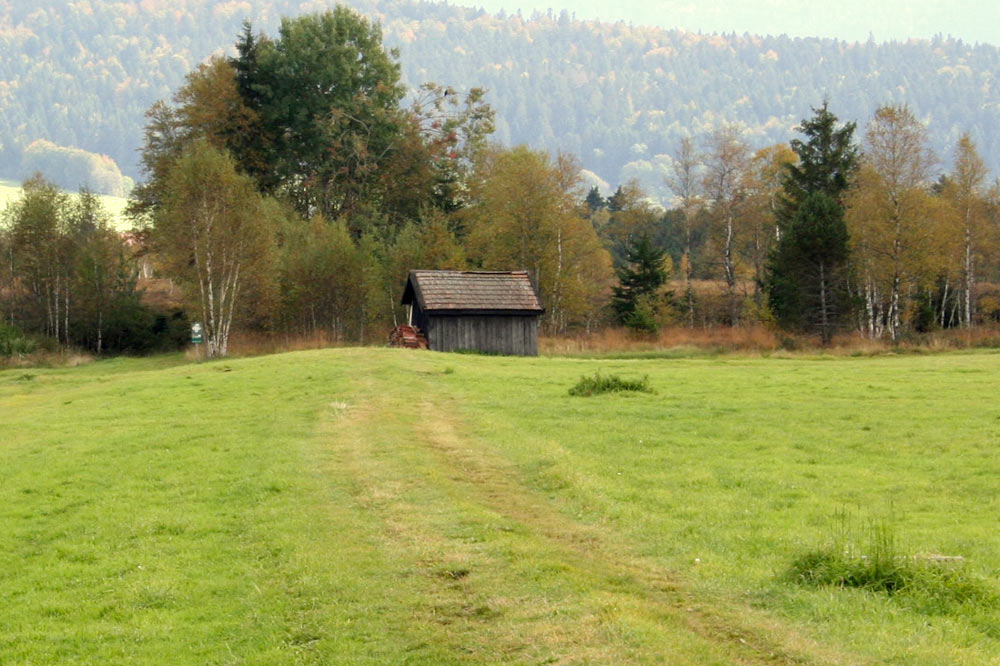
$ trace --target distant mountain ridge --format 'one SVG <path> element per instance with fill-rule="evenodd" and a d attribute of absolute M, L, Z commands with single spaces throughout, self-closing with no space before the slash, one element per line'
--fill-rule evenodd
<path fill-rule="evenodd" d="M 791 139 L 796 124 L 826 97 L 841 120 L 856 120 L 861 128 L 879 104 L 906 102 L 927 124 L 932 145 L 948 167 L 953 146 L 963 132 L 969 131 L 994 173 L 1000 169 L 1000 48 L 943 38 L 884 44 L 742 35 L 708 35 L 627 25 L 574 20 L 568 12 L 525 17 L 500 15 L 445 4 L 399 0 L 360 0 L 347 4 L 382 23 L 386 46 L 399 48 L 405 81 L 412 86 L 430 80 L 460 88 L 485 87 L 498 116 L 496 140 L 579 155 L 582 165 L 612 186 L 634 177 L 659 197 L 668 196 L 662 179 L 677 141 L 685 134 L 700 135 L 721 122 L 742 122 L 753 145 L 762 146 Z M 136 3 L 84 0 L 43 5 L 15 0 L 0 7 L 0 175 L 18 178 L 22 149 L 38 138 L 111 156 L 126 174 L 135 177 L 145 111 L 155 100 L 167 98 L 182 84 L 184 75 L 213 53 L 230 52 L 243 20 L 249 18 L 257 29 L 274 35 L 281 16 L 323 10 L 331 3 L 282 0 L 235 0 L 228 2 L 142 0 Z"/>

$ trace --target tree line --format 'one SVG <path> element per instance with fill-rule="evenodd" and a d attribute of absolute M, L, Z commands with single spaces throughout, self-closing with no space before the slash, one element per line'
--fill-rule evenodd
<path fill-rule="evenodd" d="M 24 182 L 21 196 L 3 211 L 0 221 L 0 355 L 8 356 L 33 350 L 34 340 L 23 335 L 28 332 L 49 346 L 61 345 L 90 349 L 98 353 L 144 353 L 178 348 L 185 338 L 187 326 L 183 311 L 156 309 L 144 303 L 138 286 L 139 270 L 136 256 L 123 242 L 97 196 L 85 190 L 73 198 L 39 175 Z"/>
<path fill-rule="evenodd" d="M 971 138 L 961 137 L 952 171 L 936 179 L 925 127 L 905 105 L 879 107 L 858 143 L 855 123 L 841 123 L 825 103 L 798 127 L 801 139 L 753 151 L 743 128 L 731 123 L 676 143 L 664 181 L 675 197 L 669 210 L 652 204 L 635 182 L 625 183 L 609 196 L 582 187 L 580 162 L 572 156 L 490 143 L 496 116 L 479 88 L 461 94 L 447 85 L 428 83 L 407 97 L 397 53 L 384 47 L 380 26 L 341 6 L 328 12 L 284 19 L 273 37 L 245 24 L 230 57 L 216 57 L 194 69 L 172 98 L 149 108 L 141 158 L 145 180 L 135 188 L 129 210 L 161 274 L 184 289 L 185 313 L 136 313 L 141 305 L 134 257 L 120 248 L 89 261 L 88 243 L 115 245 L 98 212 L 88 224 L 40 178 L 27 183 L 23 198 L 6 212 L 0 244 L 6 258 L 0 289 L 8 324 L 101 351 L 120 347 L 107 322 L 133 319 L 139 340 L 175 339 L 182 317 L 203 322 L 209 354 L 225 355 L 234 329 L 295 333 L 326 331 L 339 341 L 378 342 L 403 315 L 397 300 L 409 269 L 530 270 L 546 307 L 543 330 L 558 335 L 616 323 L 647 333 L 665 325 L 697 326 L 770 324 L 814 334 L 827 344 L 838 330 L 897 341 L 908 332 L 976 324 L 998 316 L 988 284 L 995 276 L 997 193 Z"/>
<path fill-rule="evenodd" d="M 925 126 L 905 104 L 878 107 L 858 141 L 855 122 L 840 123 L 826 102 L 797 128 L 802 138 L 753 152 L 738 128 L 725 124 L 704 138 L 699 147 L 690 139 L 680 141 L 667 179 L 678 204 L 663 220 L 675 229 L 673 251 L 684 276 L 684 292 L 677 305 L 694 324 L 696 299 L 691 286 L 695 275 L 718 282 L 725 302 L 720 320 L 733 325 L 743 320 L 774 321 L 785 329 L 813 332 L 827 344 L 836 331 L 855 330 L 870 338 L 897 341 L 908 332 L 923 332 L 937 328 L 968 327 L 997 320 L 995 281 L 1000 267 L 996 258 L 1000 217 L 1000 189 L 988 172 L 974 142 L 967 134 L 959 138 L 950 170 L 937 174 Z"/>

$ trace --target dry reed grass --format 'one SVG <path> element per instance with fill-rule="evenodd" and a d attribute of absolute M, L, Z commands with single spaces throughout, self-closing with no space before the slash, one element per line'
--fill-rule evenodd
<path fill-rule="evenodd" d="M 632 353 L 639 354 L 669 352 L 749 353 L 776 355 L 791 354 L 872 355 L 907 352 L 931 352 L 978 348 L 1000 348 L 1000 327 L 979 327 L 968 330 L 946 330 L 923 334 L 913 334 L 896 343 L 886 339 L 872 340 L 855 331 L 836 335 L 829 346 L 823 348 L 818 337 L 789 333 L 760 325 L 751 326 L 673 327 L 663 329 L 656 335 L 639 335 L 622 328 L 609 328 L 591 333 L 566 336 L 544 336 L 539 340 L 540 353 L 547 355 L 576 355 Z"/>
<path fill-rule="evenodd" d="M 606 328 L 592 333 L 563 336 L 541 336 L 539 343 L 540 354 L 547 355 L 653 354 L 667 352 L 682 354 L 687 350 L 696 353 L 722 354 L 727 353 L 780 355 L 814 354 L 851 355 L 862 356 L 906 352 L 930 352 L 974 348 L 1000 348 L 1000 328 L 982 327 L 966 330 L 950 330 L 910 336 L 896 344 L 888 340 L 871 340 L 855 332 L 843 333 L 835 337 L 831 345 L 823 348 L 818 337 L 788 333 L 761 325 L 744 326 L 686 327 L 679 326 L 662 329 L 656 336 L 638 335 L 624 328 Z M 301 334 L 251 333 L 234 334 L 230 339 L 229 350 L 231 356 L 255 356 L 297 351 L 357 345 L 324 330 Z M 186 355 L 193 360 L 195 356 L 193 348 L 189 347 Z"/>
<path fill-rule="evenodd" d="M 707 297 L 718 297 L 725 296 L 728 292 L 728 286 L 724 280 L 693 279 L 690 284 L 692 291 L 698 298 Z M 738 280 L 735 286 L 735 291 L 742 298 L 748 298 L 754 291 L 754 282 L 747 280 Z M 684 294 L 688 284 L 683 279 L 673 279 L 668 284 L 668 288 L 678 299 Z"/>
<path fill-rule="evenodd" d="M 0 369 L 23 368 L 34 368 L 41 367 L 46 368 L 75 367 L 92 363 L 95 359 L 94 355 L 76 350 L 35 351 L 30 354 L 18 355 L 10 357 L 0 357 Z"/>
<path fill-rule="evenodd" d="M 231 334 L 229 341 L 229 355 L 234 356 L 254 356 L 346 346 L 352 345 L 351 343 L 338 338 L 328 331 L 318 330 L 313 332 L 292 334 L 278 333 L 258 333 L 244 332 Z M 189 358 L 194 358 L 193 346 L 189 346 L 187 352 Z"/>
<path fill-rule="evenodd" d="M 895 345 L 887 340 L 871 340 L 855 332 L 838 334 L 829 347 L 823 348 L 818 338 L 792 334 L 757 325 L 733 327 L 673 327 L 662 329 L 656 336 L 638 335 L 624 328 L 606 328 L 592 333 L 561 336 L 542 336 L 539 341 L 540 354 L 551 356 L 578 355 L 685 353 L 786 355 L 817 354 L 866 356 L 890 353 L 919 353 L 981 348 L 1000 348 L 1000 327 L 979 327 L 968 330 L 948 330 L 909 336 Z M 237 357 L 261 356 L 280 353 L 357 345 L 320 329 L 316 332 L 296 334 L 234 332 L 229 341 L 229 355 Z M 0 358 L 0 368 L 45 367 L 73 367 L 93 362 L 96 356 L 77 350 L 47 350 L 10 358 Z M 189 345 L 184 353 L 189 360 L 204 359 L 204 349 Z"/>
<path fill-rule="evenodd" d="M 544 336 L 539 340 L 540 352 L 547 355 L 599 354 L 612 353 L 642 353 L 684 349 L 722 351 L 770 351 L 780 349 L 781 342 L 774 332 L 762 327 L 722 327 L 702 328 L 672 327 L 663 329 L 656 335 L 639 335 L 622 328 L 609 328 L 591 333 L 572 336 Z"/>

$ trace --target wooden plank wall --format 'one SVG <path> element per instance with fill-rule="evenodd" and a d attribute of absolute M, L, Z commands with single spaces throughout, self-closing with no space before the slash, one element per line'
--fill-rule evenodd
<path fill-rule="evenodd" d="M 515 355 L 529 355 L 534 356 L 538 354 L 538 316 L 477 315 L 475 316 L 426 316 L 427 336 L 431 350 L 446 351 L 468 350 Z"/>

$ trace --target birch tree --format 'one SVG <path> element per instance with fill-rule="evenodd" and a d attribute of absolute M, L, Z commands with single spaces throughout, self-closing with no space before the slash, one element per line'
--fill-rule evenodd
<path fill-rule="evenodd" d="M 787 144 L 778 144 L 755 151 L 744 177 L 743 187 L 746 193 L 746 205 L 743 215 L 747 232 L 742 245 L 742 252 L 753 268 L 754 303 L 760 309 L 763 305 L 763 293 L 761 288 L 766 278 L 766 263 L 775 242 L 781 238 L 777 216 L 786 169 L 796 161 L 796 155 Z"/>
<path fill-rule="evenodd" d="M 467 245 L 470 263 L 488 270 L 528 270 L 538 286 L 546 312 L 543 324 L 549 331 L 562 332 L 573 325 L 588 326 L 597 302 L 606 296 L 613 278 L 610 259 L 589 221 L 578 215 L 577 204 L 581 197 L 578 188 L 579 165 L 573 160 L 562 155 L 553 163 L 545 153 L 518 147 L 510 150 L 497 150 L 486 156 L 478 167 L 473 190 L 473 204 L 462 213 L 468 229 Z"/>
<path fill-rule="evenodd" d="M 693 327 L 695 318 L 695 302 L 692 281 L 694 270 L 693 245 L 696 220 L 704 205 L 700 187 L 699 174 L 701 159 L 691 138 L 683 137 L 673 155 L 671 169 L 666 179 L 667 183 L 677 200 L 681 213 L 684 248 L 681 260 L 681 271 L 684 277 L 685 291 L 686 324 Z"/>
<path fill-rule="evenodd" d="M 167 178 L 165 202 L 154 221 L 154 240 L 164 258 L 169 273 L 186 287 L 193 312 L 197 312 L 203 320 L 208 356 L 226 356 L 233 323 L 248 292 L 267 289 L 258 282 L 272 279 L 274 239 L 273 222 L 275 215 L 273 205 L 258 195 L 250 178 L 237 173 L 232 157 L 212 147 L 206 140 L 200 139 L 191 143 L 170 170 Z"/>
<path fill-rule="evenodd" d="M 328 331 L 336 342 L 359 337 L 361 327 L 357 315 L 363 309 L 364 293 L 358 276 L 362 275 L 363 258 L 346 225 L 339 222 L 329 223 L 319 215 L 305 224 L 296 219 L 282 230 L 283 240 L 280 257 L 280 271 L 282 310 L 285 328 L 305 332 Z"/>
<path fill-rule="evenodd" d="M 958 140 L 953 171 L 947 181 L 942 193 L 951 203 L 955 210 L 960 238 L 961 286 L 961 322 L 966 329 L 972 326 L 975 297 L 976 273 L 976 260 L 983 244 L 986 218 L 986 205 L 984 188 L 988 173 L 983 161 L 969 135 L 965 134 Z"/>
<path fill-rule="evenodd" d="M 94 193 L 84 190 L 69 204 L 65 226 L 69 240 L 75 248 L 71 286 L 74 314 L 74 340 L 101 354 L 105 351 L 109 323 L 116 320 L 120 323 L 122 318 L 119 310 L 128 302 L 138 303 L 137 283 L 138 267 L 136 260 L 128 256 L 122 240 L 112 226 L 110 216 Z"/>
<path fill-rule="evenodd" d="M 68 342 L 69 268 L 66 255 L 73 248 L 67 241 L 62 229 L 68 198 L 54 185 L 37 175 L 23 183 L 21 196 L 4 211 L 9 227 L 7 249 L 12 286 L 11 294 L 19 294 L 17 307 L 11 309 L 11 323 L 40 332 L 61 342 Z"/>
<path fill-rule="evenodd" d="M 739 322 L 741 301 L 737 292 L 737 258 L 736 253 L 742 208 L 746 201 L 745 175 L 750 163 L 750 148 L 742 136 L 742 132 L 736 125 L 723 125 L 708 137 L 703 184 L 705 194 L 710 203 L 711 213 L 716 225 L 716 233 L 729 307 L 730 323 L 734 325 Z"/>
<path fill-rule="evenodd" d="M 0 309 L 0 321 L 12 325 L 16 308 L 14 281 L 15 277 L 12 247 L 7 229 L 2 217 L 0 217 Z"/>
<path fill-rule="evenodd" d="M 858 183 L 849 201 L 848 226 L 859 270 L 865 307 L 863 327 L 871 338 L 879 338 L 886 330 L 893 341 L 898 341 L 901 332 L 907 291 L 918 280 L 927 277 L 931 263 L 942 258 L 932 250 L 940 238 L 937 229 L 940 212 L 928 190 L 931 167 L 935 159 L 927 146 L 925 127 L 906 106 L 883 106 L 877 110 L 866 130 L 866 147 Z"/>

